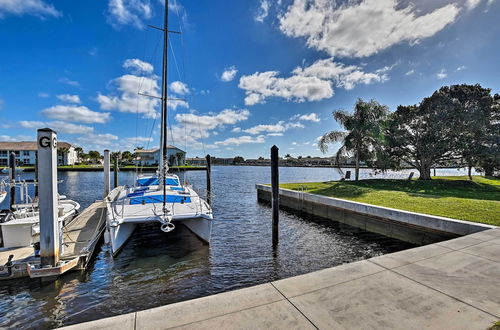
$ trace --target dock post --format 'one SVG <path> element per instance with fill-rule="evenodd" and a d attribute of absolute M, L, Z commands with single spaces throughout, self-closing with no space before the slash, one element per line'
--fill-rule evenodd
<path fill-rule="evenodd" d="M 40 248 L 41 263 L 42 267 L 51 266 L 56 266 L 59 261 L 60 245 L 58 214 L 58 202 L 57 171 L 57 133 L 49 128 L 38 129 L 37 137 L 38 145 L 38 152 L 39 186 L 40 194 L 39 198 Z"/>
<path fill-rule="evenodd" d="M 34 195 L 35 199 L 37 199 L 39 195 L 38 178 L 39 177 L 38 172 L 39 171 L 38 164 L 38 156 L 36 156 L 35 163 L 35 171 L 34 188 L 35 190 Z"/>
<path fill-rule="evenodd" d="M 207 189 L 206 187 L 207 193 L 207 197 L 206 195 L 207 202 L 210 206 L 211 204 L 211 156 L 208 154 L 206 157 L 206 181 Z"/>
<path fill-rule="evenodd" d="M 271 149 L 271 173 L 272 195 L 272 226 L 273 246 L 276 246 L 279 240 L 279 163 L 278 148 L 275 144 Z"/>
<path fill-rule="evenodd" d="M 114 187 L 115 189 L 118 185 L 118 156 L 116 156 L 114 162 Z"/>
<path fill-rule="evenodd" d="M 14 206 L 16 203 L 16 192 L 15 183 L 16 163 L 16 156 L 14 152 L 13 151 L 10 155 L 9 163 L 10 169 L 9 177 L 10 181 L 10 208 L 13 212 L 14 210 Z"/>
<path fill-rule="evenodd" d="M 103 196 L 104 200 L 109 194 L 110 190 L 110 152 L 108 149 L 104 150 L 104 189 Z"/>

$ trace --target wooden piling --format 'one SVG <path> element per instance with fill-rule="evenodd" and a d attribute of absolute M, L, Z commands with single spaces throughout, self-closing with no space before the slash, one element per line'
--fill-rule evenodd
<path fill-rule="evenodd" d="M 207 202 L 210 206 L 211 204 L 211 156 L 208 154 L 206 157 L 206 179 L 207 189 L 206 187 L 207 193 L 207 197 L 206 195 Z"/>
<path fill-rule="evenodd" d="M 104 200 L 109 194 L 110 190 L 110 152 L 107 148 L 105 151 L 104 149 L 104 165 L 103 163 L 104 171 L 104 185 L 103 196 Z"/>
<path fill-rule="evenodd" d="M 39 187 L 40 191 L 39 202 L 40 242 L 40 254 L 42 267 L 54 267 L 59 263 L 60 249 L 60 244 L 58 214 L 58 202 L 57 171 L 57 133 L 49 128 L 38 129 L 38 147 L 37 156 L 39 160 L 38 166 L 40 171 L 39 176 Z"/>
<path fill-rule="evenodd" d="M 279 150 L 277 146 L 274 145 L 271 149 L 271 173 L 272 195 L 272 227 L 273 245 L 277 245 L 279 238 L 279 153 L 278 155 Z"/>
<path fill-rule="evenodd" d="M 118 185 L 118 158 L 116 155 L 114 162 L 114 187 L 115 189 Z"/>
<path fill-rule="evenodd" d="M 13 151 L 10 155 L 9 163 L 10 169 L 9 177 L 10 181 L 10 208 L 13 212 L 14 210 L 14 206 L 16 203 L 16 192 L 15 183 L 16 163 L 16 156 L 14 152 Z"/>

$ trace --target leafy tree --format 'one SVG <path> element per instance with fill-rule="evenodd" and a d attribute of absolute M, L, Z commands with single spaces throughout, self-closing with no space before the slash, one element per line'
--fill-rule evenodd
<path fill-rule="evenodd" d="M 359 167 L 361 161 L 369 162 L 382 158 L 383 150 L 382 146 L 384 142 L 384 132 L 387 122 L 389 112 L 387 106 L 381 104 L 374 100 L 368 102 L 358 99 L 355 105 L 353 114 L 340 110 L 332 112 L 335 119 L 346 131 L 331 131 L 322 136 L 318 143 L 319 149 L 325 154 L 328 150 L 329 144 L 338 142 L 342 143 L 335 156 L 337 165 L 340 171 L 340 158 L 351 156 L 353 153 L 355 162 L 355 180 L 359 180 Z"/>
<path fill-rule="evenodd" d="M 89 151 L 88 155 L 91 160 L 97 163 L 101 158 L 101 156 L 99 152 L 94 150 L 90 150 L 92 151 Z"/>
<path fill-rule="evenodd" d="M 128 162 L 133 161 L 134 157 L 132 153 L 129 151 L 124 151 L 121 156 L 123 160 Z"/>
<path fill-rule="evenodd" d="M 417 105 L 407 106 L 399 106 L 392 118 L 389 130 L 387 135 L 390 155 L 393 160 L 399 164 L 394 167 L 397 168 L 403 164 L 418 168 L 420 175 L 420 179 L 426 180 L 431 179 L 431 169 L 433 165 L 453 160 L 464 159 L 470 168 L 474 165 L 481 150 L 484 138 L 484 131 L 489 125 L 493 99 L 490 95 L 490 90 L 483 88 L 479 85 L 454 85 L 441 88 Z"/>
<path fill-rule="evenodd" d="M 493 104 L 491 109 L 489 125 L 484 130 L 484 135 L 482 139 L 478 154 L 476 155 L 477 167 L 485 172 L 485 176 L 492 176 L 500 173 L 500 94 L 495 94 L 493 98 Z"/>
<path fill-rule="evenodd" d="M 287 154 L 283 157 L 288 159 L 291 158 L 293 157 L 289 154 Z"/>
<path fill-rule="evenodd" d="M 121 158 L 121 152 L 119 151 L 115 152 L 111 152 L 110 157 L 111 162 L 114 162 L 116 158 L 117 159 L 120 160 Z"/>
<path fill-rule="evenodd" d="M 264 157 L 261 156 L 257 159 L 260 160 L 264 160 Z"/>
<path fill-rule="evenodd" d="M 245 161 L 243 157 L 239 156 L 235 156 L 237 157 L 234 157 L 233 162 L 233 164 L 243 163 Z"/>

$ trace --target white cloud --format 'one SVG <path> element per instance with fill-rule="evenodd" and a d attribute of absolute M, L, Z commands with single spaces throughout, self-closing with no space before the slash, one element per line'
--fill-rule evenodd
<path fill-rule="evenodd" d="M 243 130 L 244 132 L 255 135 L 255 134 L 266 133 L 278 133 L 283 132 L 286 130 L 286 126 L 284 121 L 279 121 L 278 123 L 273 125 L 271 124 L 262 124 L 254 126 L 248 129 Z"/>
<path fill-rule="evenodd" d="M 76 87 L 80 86 L 79 82 L 78 81 L 70 80 L 70 79 L 66 77 L 63 77 L 59 79 L 58 82 L 72 86 Z"/>
<path fill-rule="evenodd" d="M 391 70 L 393 66 L 388 66 L 371 73 L 364 72 L 361 67 L 353 65 L 347 66 L 341 63 L 335 62 L 332 57 L 327 59 L 319 60 L 310 66 L 305 68 L 296 68 L 293 72 L 294 74 L 309 77 L 317 77 L 322 79 L 335 81 L 337 87 L 341 87 L 347 90 L 351 90 L 358 84 L 370 84 L 376 82 L 384 82 L 389 79 L 387 72 Z"/>
<path fill-rule="evenodd" d="M 298 102 L 311 101 L 317 101 L 334 96 L 333 83 L 338 87 L 348 90 L 352 90 L 357 84 L 370 84 L 376 82 L 384 82 L 389 79 L 387 72 L 393 67 L 385 67 L 374 72 L 370 73 L 364 72 L 361 67 L 352 65 L 348 66 L 341 63 L 334 62 L 333 58 L 329 58 L 316 61 L 308 67 L 298 67 L 293 70 L 290 77 L 284 78 L 278 77 L 278 71 L 257 72 L 251 75 L 241 77 L 239 87 L 246 91 L 245 105 L 253 105 L 259 103 L 264 103 L 268 97 L 280 97 L 290 101 Z"/>
<path fill-rule="evenodd" d="M 228 138 L 222 141 L 218 141 L 213 144 L 217 145 L 228 146 L 235 145 L 233 146 L 238 146 L 242 144 L 247 144 L 264 143 L 265 141 L 265 137 L 264 135 L 260 135 L 256 137 L 248 136 L 244 136 Z"/>
<path fill-rule="evenodd" d="M 126 74 L 111 81 L 111 85 L 117 89 L 112 95 L 104 95 L 98 92 L 97 100 L 100 104 L 100 108 L 104 110 L 116 110 L 127 113 L 140 113 L 149 118 L 154 118 L 157 114 L 157 109 L 160 104 L 160 99 L 156 98 L 160 96 L 158 82 L 156 77 L 148 77 Z M 142 93 L 154 97 L 149 97 L 140 95 L 137 93 Z"/>
<path fill-rule="evenodd" d="M 56 10 L 53 5 L 47 3 L 42 0 L 0 0 L 0 19 L 1 19 L 8 15 L 14 15 L 18 16 L 29 15 L 35 16 L 44 19 L 50 17 L 58 17 L 62 16 L 62 13 Z"/>
<path fill-rule="evenodd" d="M 255 20 L 262 23 L 269 13 L 270 4 L 269 0 L 261 0 L 259 8 L 255 17 L 254 16 Z"/>
<path fill-rule="evenodd" d="M 51 95 L 49 94 L 44 92 L 40 92 L 36 95 L 39 95 L 37 96 L 43 98 L 47 98 Z"/>
<path fill-rule="evenodd" d="M 111 146 L 118 140 L 118 136 L 109 133 L 101 134 L 97 134 L 89 133 L 89 134 L 79 137 L 76 139 L 80 144 L 84 144 L 94 146 L 94 147 Z"/>
<path fill-rule="evenodd" d="M 293 120 L 297 119 L 299 120 L 306 121 L 319 122 L 320 120 L 320 119 L 316 113 L 309 113 L 311 114 L 306 114 L 302 115 L 298 114 L 292 117 L 291 119 Z"/>
<path fill-rule="evenodd" d="M 404 74 L 407 76 L 411 75 L 415 73 L 415 70 L 411 69 L 413 70 L 410 70 Z"/>
<path fill-rule="evenodd" d="M 231 132 L 236 133 L 237 133 L 241 132 L 241 128 L 239 127 L 234 127 L 231 131 Z"/>
<path fill-rule="evenodd" d="M 200 149 L 213 147 L 216 145 L 204 145 L 203 140 L 215 134 L 214 130 L 223 128 L 227 125 L 233 125 L 239 122 L 247 120 L 250 114 L 248 110 L 244 109 L 240 110 L 226 109 L 216 113 L 211 113 L 200 115 L 194 113 L 184 114 L 177 114 L 175 117 L 177 124 L 173 126 L 169 131 L 169 141 L 174 144 L 177 143 L 188 146 L 193 149 Z"/>
<path fill-rule="evenodd" d="M 110 113 L 106 113 L 98 112 L 93 111 L 84 106 L 70 106 L 58 105 L 42 110 L 42 114 L 50 118 L 55 119 L 66 121 L 70 121 L 84 123 L 104 123 L 108 122 L 111 118 Z"/>
<path fill-rule="evenodd" d="M 294 0 L 293 4 L 288 7 L 285 14 L 279 17 L 281 31 L 289 37 L 305 38 L 308 46 L 326 52 L 332 56 L 361 57 L 369 56 L 404 41 L 414 44 L 437 33 L 456 20 L 460 9 L 454 4 L 449 4 L 426 14 L 417 16 L 417 9 L 411 4 L 404 7 L 396 0 L 372 0 L 350 1 L 337 5 L 335 1 L 317 0 Z"/>
<path fill-rule="evenodd" d="M 150 74 L 153 72 L 153 65 L 147 62 L 145 62 L 139 59 L 135 58 L 136 59 L 129 59 L 125 60 L 123 64 L 123 68 L 131 70 L 131 72 L 135 74 L 139 74 L 143 73 Z"/>
<path fill-rule="evenodd" d="M 244 76 L 240 78 L 239 87 L 246 91 L 245 105 L 253 105 L 259 103 L 265 103 L 266 98 L 271 97 L 279 97 L 284 98 L 290 101 L 300 102 L 307 101 L 317 101 L 323 99 L 333 97 L 333 90 L 330 82 L 316 77 L 309 77 L 294 75 L 288 78 L 281 78 L 277 77 L 278 71 L 268 71 L 260 73 L 258 72 L 248 76 Z"/>
<path fill-rule="evenodd" d="M 447 74 L 445 69 L 441 69 L 436 75 L 436 78 L 440 80 L 445 78 L 449 75 Z"/>
<path fill-rule="evenodd" d="M 151 19 L 152 15 L 152 8 L 149 0 L 109 0 L 108 5 L 108 21 L 113 27 L 118 28 L 124 25 L 131 25 L 137 28 L 143 28 L 144 26 L 143 20 Z"/>
<path fill-rule="evenodd" d="M 70 123 L 61 121 L 44 122 L 38 121 L 20 121 L 19 123 L 21 127 L 32 129 L 37 129 L 41 128 L 48 127 L 54 130 L 59 133 L 76 134 L 89 134 L 93 132 L 94 128 L 90 126 L 80 125 Z"/>
<path fill-rule="evenodd" d="M 175 81 L 171 83 L 169 87 L 172 92 L 181 95 L 185 95 L 189 93 L 190 93 L 188 86 L 184 83 L 180 81 Z"/>
<path fill-rule="evenodd" d="M 80 104 L 81 102 L 80 97 L 77 95 L 63 94 L 57 96 L 58 99 L 64 102 Z"/>
<path fill-rule="evenodd" d="M 286 131 L 293 128 L 304 128 L 305 126 L 298 122 L 293 122 L 285 123 L 285 121 L 280 121 L 275 124 L 260 124 L 244 130 L 242 131 L 254 135 L 264 133 L 268 133 L 268 135 L 279 133 L 281 134 Z"/>
<path fill-rule="evenodd" d="M 268 133 L 267 136 L 272 136 L 274 137 L 281 136 L 285 135 L 282 133 Z"/>
<path fill-rule="evenodd" d="M 461 71 L 466 69 L 468 67 L 464 66 L 460 66 L 458 67 L 457 67 L 456 71 Z"/>
<path fill-rule="evenodd" d="M 205 129 L 210 130 L 227 125 L 231 125 L 241 121 L 247 120 L 250 114 L 248 110 L 244 109 L 240 110 L 225 109 L 215 114 L 197 115 L 193 113 L 177 114 L 175 117 L 176 121 L 181 124 L 186 126 L 199 127 Z"/>
<path fill-rule="evenodd" d="M 473 9 L 479 5 L 479 3 L 483 0 L 466 0 L 465 5 L 465 6 L 468 10 L 472 10 Z"/>
<path fill-rule="evenodd" d="M 221 75 L 220 79 L 225 82 L 227 82 L 231 81 L 235 78 L 238 71 L 236 67 L 234 65 L 228 68 L 225 68 L 224 72 Z"/>

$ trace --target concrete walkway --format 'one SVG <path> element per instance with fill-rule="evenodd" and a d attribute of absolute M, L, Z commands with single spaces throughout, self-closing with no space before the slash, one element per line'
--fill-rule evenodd
<path fill-rule="evenodd" d="M 171 328 L 202 329 L 315 329 L 486 329 L 500 319 L 500 228 L 489 230 L 455 239 L 369 259 L 248 288 L 137 312 L 71 326 L 66 329 L 167 329 Z"/>

